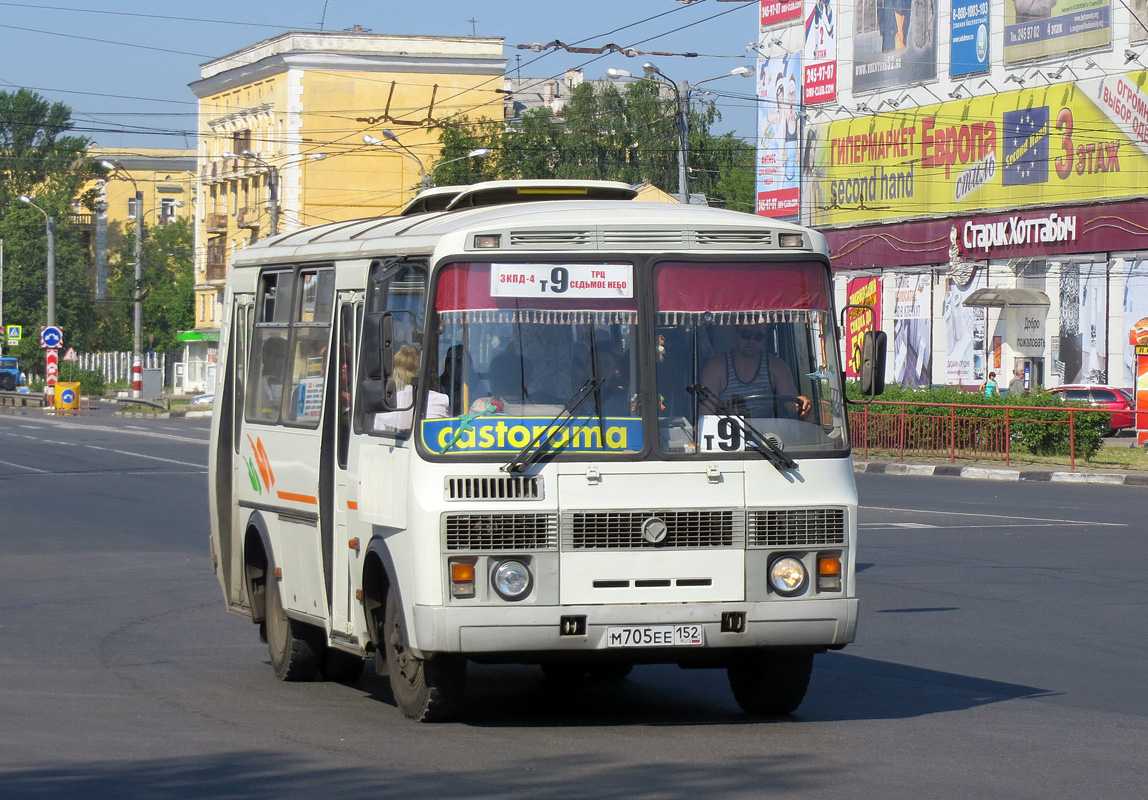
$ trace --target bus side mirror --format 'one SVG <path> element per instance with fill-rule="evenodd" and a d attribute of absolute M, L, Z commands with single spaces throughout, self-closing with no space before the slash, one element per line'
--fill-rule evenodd
<path fill-rule="evenodd" d="M 860 380 L 860 388 L 863 396 L 871 399 L 883 393 L 885 386 L 887 336 L 884 331 L 868 331 L 863 334 L 861 359 Z"/>
<path fill-rule="evenodd" d="M 395 391 L 393 384 L 389 379 L 393 369 L 393 323 L 388 312 L 370 312 L 364 316 L 360 364 L 360 385 L 361 411 L 365 414 L 381 413 L 393 410 Z"/>

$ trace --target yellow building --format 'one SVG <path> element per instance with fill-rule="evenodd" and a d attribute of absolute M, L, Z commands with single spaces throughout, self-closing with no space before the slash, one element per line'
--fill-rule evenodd
<path fill-rule="evenodd" d="M 97 197 L 96 212 L 76 206 L 74 223 L 85 233 L 93 259 L 95 295 L 97 300 L 105 299 L 106 264 L 108 253 L 115 250 L 118 238 L 126 234 L 135 219 L 135 197 L 137 189 L 143 194 L 143 220 L 145 226 L 161 225 L 176 219 L 193 218 L 196 185 L 196 152 L 190 149 L 112 148 L 93 145 L 87 155 L 97 162 L 106 161 L 118 166 L 106 179 L 93 179 L 84 186 L 83 193 L 95 189 Z"/>
<path fill-rule="evenodd" d="M 440 127 L 460 117 L 502 119 L 505 61 L 502 38 L 379 35 L 353 31 L 332 33 L 288 33 L 201 65 L 201 79 L 190 86 L 199 99 L 198 202 L 196 221 L 196 331 L 205 334 L 201 344 L 188 343 L 188 388 L 213 388 L 211 333 L 217 340 L 221 314 L 222 288 L 231 254 L 262 237 L 316 224 L 394 213 L 414 196 L 424 172 L 434 172 Z M 197 359 L 204 365 L 201 385 L 197 380 Z M 382 142 L 382 146 L 364 143 L 364 135 Z"/>

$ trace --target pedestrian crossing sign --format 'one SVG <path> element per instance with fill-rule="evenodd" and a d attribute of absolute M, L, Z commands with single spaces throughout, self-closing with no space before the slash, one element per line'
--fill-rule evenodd
<path fill-rule="evenodd" d="M 22 337 L 22 326 L 18 325 L 6 325 L 7 339 L 19 341 Z"/>

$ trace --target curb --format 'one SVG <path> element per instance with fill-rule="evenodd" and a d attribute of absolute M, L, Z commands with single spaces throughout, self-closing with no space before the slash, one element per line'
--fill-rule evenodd
<path fill-rule="evenodd" d="M 1026 470 L 1003 468 L 965 467 L 954 465 L 935 465 L 861 461 L 854 463 L 854 473 L 947 477 L 1012 482 L 1048 482 L 1081 483 L 1148 487 L 1148 475 L 1119 473 L 1090 473 L 1044 470 Z"/>

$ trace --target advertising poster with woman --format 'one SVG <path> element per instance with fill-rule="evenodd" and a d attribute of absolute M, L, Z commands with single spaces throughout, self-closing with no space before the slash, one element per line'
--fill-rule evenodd
<path fill-rule="evenodd" d="M 927 274 L 915 275 L 897 275 L 895 287 L 893 322 L 893 338 L 894 382 L 906 387 L 928 387 L 931 383 L 932 356 L 931 351 L 931 276 Z"/>
<path fill-rule="evenodd" d="M 1124 261 L 1126 271 L 1124 284 L 1122 338 L 1122 366 L 1119 387 L 1132 387 L 1136 385 L 1137 368 L 1135 351 L 1136 347 L 1148 345 L 1148 261 Z"/>
<path fill-rule="evenodd" d="M 936 38 L 937 0 L 877 0 L 859 4 L 854 15 L 854 37 L 853 92 L 863 92 L 911 84 L 937 78 Z"/>
<path fill-rule="evenodd" d="M 794 53 L 785 56 L 758 60 L 759 126 L 756 178 L 757 213 L 762 216 L 784 218 L 797 217 L 800 212 L 800 171 L 801 109 L 799 97 L 800 69 L 800 54 Z"/>
<path fill-rule="evenodd" d="M 977 270 L 967 284 L 959 284 L 951 278 L 945 278 L 945 294 L 942 314 L 946 328 L 946 358 L 945 383 L 973 389 L 985 379 L 985 366 L 986 313 L 984 307 L 969 307 L 964 304 L 965 299 L 974 291 L 988 285 L 983 270 Z"/>

